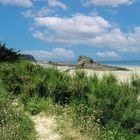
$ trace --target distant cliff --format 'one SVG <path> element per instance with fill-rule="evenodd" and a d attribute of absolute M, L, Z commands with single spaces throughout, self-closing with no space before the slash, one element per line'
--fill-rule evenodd
<path fill-rule="evenodd" d="M 36 62 L 37 61 L 32 55 L 26 54 L 22 54 L 20 57 L 21 60 L 26 60 Z"/>

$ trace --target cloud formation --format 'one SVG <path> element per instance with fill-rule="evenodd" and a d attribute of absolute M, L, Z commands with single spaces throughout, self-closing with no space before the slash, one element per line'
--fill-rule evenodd
<path fill-rule="evenodd" d="M 87 3 L 101 6 L 111 6 L 116 7 L 123 4 L 128 4 L 129 5 L 133 3 L 135 1 L 133 0 L 91 0 Z"/>
<path fill-rule="evenodd" d="M 25 51 L 22 53 L 30 54 L 34 56 L 37 60 L 46 60 L 59 59 L 57 60 L 61 59 L 70 60 L 74 58 L 75 56 L 74 52 L 70 50 L 68 50 L 61 48 L 55 48 L 51 51 L 37 50 L 29 51 Z"/>
<path fill-rule="evenodd" d="M 24 7 L 32 7 L 33 6 L 33 2 L 32 4 L 31 0 L 0 0 L 0 4 L 9 5 L 14 5 Z"/>
<path fill-rule="evenodd" d="M 48 3 L 50 7 L 58 7 L 64 10 L 67 10 L 67 6 L 65 4 L 58 0 L 48 0 Z"/>
<path fill-rule="evenodd" d="M 58 0 L 46 0 L 48 1 L 44 0 L 34 0 L 34 2 L 48 2 L 48 5 L 42 7 L 38 9 L 34 8 L 35 7 L 28 9 L 28 10 L 21 13 L 24 17 L 29 18 L 42 17 L 47 16 L 51 13 L 54 13 L 55 10 L 53 9 L 57 7 L 62 9 L 63 10 L 67 10 L 67 6 L 65 4 Z"/>
<path fill-rule="evenodd" d="M 81 14 L 76 14 L 69 18 L 63 17 L 65 18 L 59 17 L 43 17 L 35 18 L 35 24 L 37 28 L 38 29 L 34 30 L 33 35 L 34 37 L 44 41 L 51 42 L 56 42 L 68 45 L 87 45 L 95 47 L 102 47 L 114 49 L 114 50 L 128 52 L 126 51 L 133 52 L 140 52 L 140 42 L 139 38 L 140 34 L 140 27 L 138 27 L 134 28 L 133 32 L 130 32 L 126 33 L 122 31 L 117 27 L 114 27 L 110 22 L 99 16 L 88 16 Z M 43 27 L 45 27 L 44 28 L 43 32 L 39 29 Z"/>
<path fill-rule="evenodd" d="M 117 60 L 115 59 L 120 59 L 120 57 L 116 52 L 112 51 L 109 51 L 105 52 L 97 52 L 96 55 L 101 58 L 106 59 L 112 59 Z"/>
<path fill-rule="evenodd" d="M 28 10 L 21 13 L 25 18 L 30 18 L 41 17 L 46 16 L 53 12 L 53 10 L 47 7 L 42 7 L 42 8 L 36 11 L 34 11 L 31 9 Z"/>

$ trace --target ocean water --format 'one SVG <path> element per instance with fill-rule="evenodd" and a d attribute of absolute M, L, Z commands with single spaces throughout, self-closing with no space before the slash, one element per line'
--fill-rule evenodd
<path fill-rule="evenodd" d="M 125 66 L 123 67 L 128 66 L 133 66 L 140 67 L 140 60 L 136 60 L 138 61 L 99 61 L 98 63 L 107 65 L 120 66 Z"/>
<path fill-rule="evenodd" d="M 128 66 L 132 67 L 130 66 L 139 67 L 140 67 L 140 60 L 132 61 L 134 60 L 130 61 L 97 61 L 97 63 L 104 64 L 105 65 L 118 66 L 124 67 Z M 78 63 L 75 61 L 68 61 L 70 62 L 66 61 L 54 61 L 57 62 L 61 62 L 74 64 Z M 44 63 L 46 61 L 41 61 L 41 63 Z"/>

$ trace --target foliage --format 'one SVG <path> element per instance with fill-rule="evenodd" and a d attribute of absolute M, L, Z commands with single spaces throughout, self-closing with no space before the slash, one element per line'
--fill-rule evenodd
<path fill-rule="evenodd" d="M 19 59 L 20 53 L 19 55 L 19 51 L 17 52 L 12 48 L 10 48 L 10 49 L 6 47 L 6 44 L 2 44 L 0 41 L 0 62 L 8 61 L 12 61 L 11 62 Z"/>
<path fill-rule="evenodd" d="M 25 61 L 21 61 L 13 64 L 7 63 L 0 64 L 0 79 L 2 79 L 3 87 L 11 94 L 19 98 L 24 105 L 24 109 L 32 113 L 32 114 L 36 114 L 42 111 L 50 111 L 49 109 L 53 106 L 52 112 L 53 112 L 58 116 L 63 117 L 59 120 L 66 120 L 67 124 L 70 124 L 70 128 L 74 127 L 76 131 L 75 133 L 83 135 L 88 139 L 96 138 L 100 140 L 121 139 L 132 140 L 130 139 L 138 140 L 140 137 L 139 133 L 140 127 L 140 102 L 139 98 L 140 94 L 140 77 L 133 75 L 130 82 L 119 82 L 115 76 L 110 74 L 108 75 L 104 75 L 101 79 L 96 75 L 89 77 L 82 71 L 76 71 L 75 75 L 69 76 L 67 73 L 61 72 L 54 68 L 49 68 L 45 69 L 42 67 Z M 60 128 L 64 130 L 64 124 Z M 62 131 L 60 131 L 64 134 L 70 134 Z M 49 105 L 51 99 L 51 107 Z"/>
<path fill-rule="evenodd" d="M 13 97 L 12 95 L 8 95 L 6 91 L 3 89 L 1 85 L 0 86 L 0 139 L 3 140 L 23 140 L 27 139 L 29 140 L 33 140 L 35 139 L 34 134 L 34 130 L 32 121 L 29 118 L 24 112 L 20 110 L 16 110 L 13 106 Z"/>

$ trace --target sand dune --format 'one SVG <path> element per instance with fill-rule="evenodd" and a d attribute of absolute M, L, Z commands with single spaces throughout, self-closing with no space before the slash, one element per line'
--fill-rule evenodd
<path fill-rule="evenodd" d="M 125 70 L 121 71 L 122 70 L 114 71 L 99 71 L 98 69 L 98 71 L 90 69 L 81 69 L 84 70 L 87 74 L 87 76 L 91 76 L 95 74 L 96 74 L 100 77 L 101 77 L 105 74 L 109 74 L 111 73 L 117 76 L 117 78 L 121 81 L 126 81 L 130 79 L 132 75 L 132 74 L 136 74 L 140 76 L 140 66 L 135 67 L 133 66 L 126 66 L 128 67 L 124 67 L 126 68 L 130 71 L 123 71 Z M 65 72 L 63 71 L 70 73 L 68 74 L 73 75 L 77 69 L 73 67 L 63 66 L 50 66 L 52 65 L 37 63 L 40 65 L 46 68 L 50 67 L 54 67 L 63 72 Z"/>
<path fill-rule="evenodd" d="M 132 74 L 136 74 L 140 76 L 140 67 L 132 67 L 128 66 L 130 67 L 125 67 L 131 71 L 97 71 L 89 69 L 84 69 L 84 70 L 87 74 L 87 76 L 91 76 L 95 74 L 96 74 L 100 77 L 101 77 L 105 74 L 110 74 L 111 73 L 115 75 L 116 75 L 119 80 L 124 81 L 129 80 L 131 78 Z M 73 69 L 68 72 L 72 75 L 73 75 L 75 71 L 74 69 Z"/>

